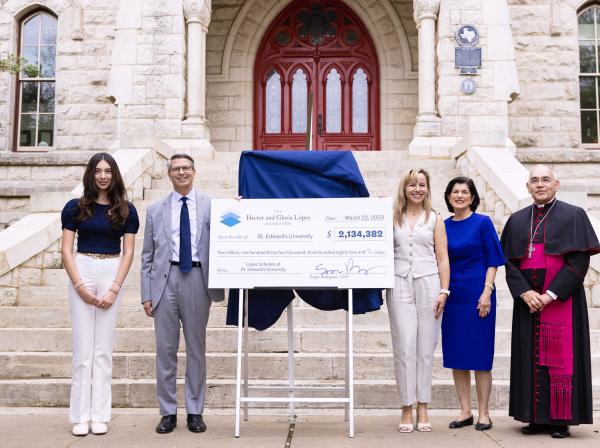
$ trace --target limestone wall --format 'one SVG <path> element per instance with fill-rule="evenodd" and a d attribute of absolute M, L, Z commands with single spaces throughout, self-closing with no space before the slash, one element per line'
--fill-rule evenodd
<path fill-rule="evenodd" d="M 8 0 L 0 8 L 0 51 L 17 53 L 18 20 L 24 10 L 40 5 L 47 7 L 58 15 L 58 34 L 56 68 L 56 98 L 55 149 L 106 150 L 115 139 L 116 125 L 116 109 L 108 99 L 106 91 L 114 33 L 115 15 L 119 0 Z M 9 150 L 15 125 L 13 113 L 16 93 L 16 78 L 0 73 L 0 150 Z"/>
<path fill-rule="evenodd" d="M 185 23 L 181 0 L 162 1 L 158 0 L 121 0 L 116 23 L 116 30 L 110 87 L 110 94 L 115 96 L 118 107 L 118 128 L 117 133 L 121 147 L 132 148 L 144 148 L 153 147 L 156 139 L 173 139 L 192 136 L 184 136 L 183 125 L 185 102 L 185 72 L 186 68 Z"/>
<path fill-rule="evenodd" d="M 579 114 L 578 65 L 577 6 L 584 2 L 571 0 L 556 1 L 550 0 L 509 0 L 513 36 L 515 47 L 521 94 L 509 107 L 509 128 L 510 136 L 520 150 L 556 148 L 576 148 L 581 144 Z"/>
<path fill-rule="evenodd" d="M 251 148 L 253 137 L 253 73 L 255 56 L 265 31 L 276 16 L 289 2 L 277 0 L 213 0 L 212 5 L 212 17 L 207 38 L 207 118 L 213 146 L 219 151 L 238 151 Z M 347 0 L 347 4 L 363 21 L 371 33 L 379 59 L 381 79 L 381 132 L 382 150 L 401 150 L 406 148 L 411 139 L 418 107 L 416 61 L 416 29 L 412 16 L 412 0 L 391 0 Z"/>

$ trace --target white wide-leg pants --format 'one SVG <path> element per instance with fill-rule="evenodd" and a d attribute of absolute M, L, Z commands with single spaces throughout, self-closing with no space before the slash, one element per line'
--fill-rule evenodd
<path fill-rule="evenodd" d="M 72 324 L 72 347 L 73 351 L 71 392 L 69 418 L 72 423 L 107 422 L 111 421 L 111 405 L 112 353 L 114 346 L 117 315 L 120 304 L 120 293 L 113 305 L 105 310 L 86 303 L 81 299 L 70 281 L 68 294 Z M 111 287 L 120 263 L 120 258 L 95 259 L 78 253 L 75 259 L 79 273 L 87 288 L 99 298 Z"/>
<path fill-rule="evenodd" d="M 432 376 L 434 352 L 439 336 L 441 325 L 441 316 L 436 321 L 433 307 L 440 291 L 440 282 L 438 274 L 413 279 L 412 271 L 405 277 L 395 276 L 395 289 L 387 291 L 387 305 L 391 331 L 396 382 L 399 393 L 401 406 L 409 406 L 416 402 L 423 403 L 429 403 L 431 399 Z"/>

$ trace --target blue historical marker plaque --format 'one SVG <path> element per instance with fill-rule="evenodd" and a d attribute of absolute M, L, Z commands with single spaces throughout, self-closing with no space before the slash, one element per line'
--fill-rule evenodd
<path fill-rule="evenodd" d="M 460 26 L 456 32 L 455 37 L 456 43 L 462 47 L 473 47 L 477 45 L 479 41 L 479 32 L 477 28 L 472 25 L 466 24 Z"/>
<path fill-rule="evenodd" d="M 472 47 L 455 47 L 455 66 L 460 69 L 460 74 L 473 74 L 477 73 L 477 68 L 481 67 L 482 63 L 482 54 L 481 47 L 474 48 Z"/>

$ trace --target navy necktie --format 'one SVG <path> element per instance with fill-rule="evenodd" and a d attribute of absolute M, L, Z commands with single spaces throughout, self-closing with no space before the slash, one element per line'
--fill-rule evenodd
<path fill-rule="evenodd" d="M 179 267 L 181 272 L 186 273 L 190 272 L 192 268 L 191 234 L 189 212 L 187 204 L 188 197 L 181 197 L 182 204 L 180 218 L 180 233 L 179 256 Z"/>

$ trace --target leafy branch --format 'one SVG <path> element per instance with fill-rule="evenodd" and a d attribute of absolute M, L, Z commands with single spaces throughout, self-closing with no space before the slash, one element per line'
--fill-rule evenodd
<path fill-rule="evenodd" d="M 0 72 L 8 72 L 14 74 L 22 73 L 28 77 L 34 78 L 39 76 L 39 71 L 36 65 L 30 64 L 25 58 L 16 56 L 12 54 L 9 54 L 5 56 L 0 56 Z"/>

